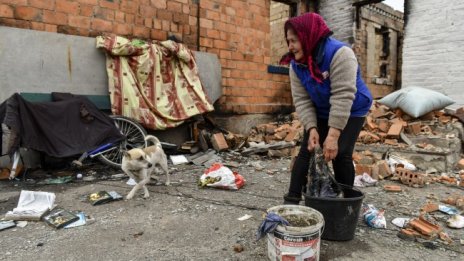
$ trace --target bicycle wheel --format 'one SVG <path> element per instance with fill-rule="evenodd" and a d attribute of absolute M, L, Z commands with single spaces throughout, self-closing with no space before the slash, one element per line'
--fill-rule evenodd
<path fill-rule="evenodd" d="M 124 151 L 127 151 L 134 148 L 140 148 L 146 146 L 145 137 L 147 134 L 146 130 L 136 121 L 127 117 L 114 115 L 109 116 L 114 120 L 115 124 L 117 127 L 125 137 L 120 143 L 115 146 L 111 148 L 106 150 L 98 155 L 98 159 L 103 163 L 112 167 L 120 169 L 123 155 Z"/>

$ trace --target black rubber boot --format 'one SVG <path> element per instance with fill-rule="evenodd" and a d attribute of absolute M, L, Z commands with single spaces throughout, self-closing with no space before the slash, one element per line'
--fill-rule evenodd
<path fill-rule="evenodd" d="M 301 196 L 299 197 L 293 196 L 289 196 L 288 193 L 284 195 L 284 203 L 282 204 L 287 205 L 299 205 L 299 204 L 301 200 Z"/>

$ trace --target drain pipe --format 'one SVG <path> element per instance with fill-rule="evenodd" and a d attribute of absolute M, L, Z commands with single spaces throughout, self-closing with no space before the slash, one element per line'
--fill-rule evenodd
<path fill-rule="evenodd" d="M 197 51 L 200 51 L 200 0 L 194 0 L 195 3 L 196 1 L 197 7 Z"/>

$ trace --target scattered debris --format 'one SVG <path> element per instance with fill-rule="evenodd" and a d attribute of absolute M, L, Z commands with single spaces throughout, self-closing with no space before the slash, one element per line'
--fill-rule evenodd
<path fill-rule="evenodd" d="M 5 220 L 40 220 L 44 214 L 54 207 L 55 197 L 56 197 L 54 193 L 45 192 L 31 191 L 22 190 L 19 199 L 17 207 L 12 210 L 14 211 L 8 211 L 5 215 Z"/>
<path fill-rule="evenodd" d="M 0 231 L 10 228 L 11 228 L 16 226 L 16 223 L 14 221 L 10 220 L 6 221 L 0 221 Z"/>
<path fill-rule="evenodd" d="M 402 228 L 406 227 L 406 226 L 410 220 L 410 218 L 394 218 L 391 222 L 396 226 Z"/>
<path fill-rule="evenodd" d="M 215 187 L 224 189 L 237 190 L 244 186 L 246 181 L 239 173 L 233 172 L 228 168 L 219 163 L 214 163 L 210 168 L 206 170 L 204 174 L 200 177 L 199 182 L 199 187 Z"/>
<path fill-rule="evenodd" d="M 418 217 L 420 218 L 415 218 L 409 221 L 408 225 L 409 229 L 404 229 L 400 231 L 403 232 L 410 235 L 411 229 L 413 230 L 421 236 L 423 236 L 427 239 L 432 239 L 438 236 L 439 232 L 441 232 L 442 228 L 438 225 L 427 220 L 422 216 Z"/>
<path fill-rule="evenodd" d="M 359 187 L 375 186 L 376 185 L 378 181 L 377 180 L 372 178 L 369 174 L 365 173 L 361 174 L 363 175 L 359 175 L 355 176 L 354 186 Z"/>
<path fill-rule="evenodd" d="M 112 201 L 119 200 L 123 198 L 122 195 L 121 195 L 115 191 L 109 191 L 111 192 L 104 191 L 100 191 L 91 194 L 88 196 L 88 200 L 93 206 L 98 205 L 106 203 Z"/>
<path fill-rule="evenodd" d="M 364 220 L 369 227 L 378 228 L 386 228 L 386 220 L 384 216 L 384 210 L 379 210 L 372 205 L 370 204 L 363 204 L 362 211 Z"/>
<path fill-rule="evenodd" d="M 438 211 L 439 210 L 444 213 L 451 215 L 455 215 L 459 213 L 459 212 L 456 208 L 443 205 L 439 205 L 438 207 Z"/>
<path fill-rule="evenodd" d="M 439 209 L 439 208 L 438 204 L 434 203 L 428 203 L 421 208 L 421 212 L 428 213 L 432 212 L 440 210 Z"/>
<path fill-rule="evenodd" d="M 53 227 L 57 229 L 61 228 L 67 225 L 79 220 L 79 217 L 73 213 L 67 210 L 60 208 L 55 208 L 49 213 L 43 217 L 44 222 Z"/>
<path fill-rule="evenodd" d="M 384 190 L 390 192 L 401 192 L 402 190 L 400 186 L 394 185 L 384 185 Z"/>
<path fill-rule="evenodd" d="M 243 216 L 237 219 L 237 220 L 242 221 L 247 220 L 253 217 L 252 215 L 247 214 Z"/>
<path fill-rule="evenodd" d="M 454 214 L 451 218 L 447 220 L 447 223 L 448 227 L 455 228 L 463 228 L 464 226 L 464 217 L 460 215 Z"/>
<path fill-rule="evenodd" d="M 243 252 L 244 250 L 244 248 L 242 244 L 236 244 L 233 246 L 233 250 L 238 253 Z"/>
<path fill-rule="evenodd" d="M 187 163 L 190 161 L 183 155 L 170 155 L 170 159 L 173 164 L 173 165 L 177 165 Z"/>

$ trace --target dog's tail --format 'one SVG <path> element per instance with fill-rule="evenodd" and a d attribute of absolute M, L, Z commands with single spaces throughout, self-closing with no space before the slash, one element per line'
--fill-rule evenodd
<path fill-rule="evenodd" d="M 156 146 L 161 146 L 161 144 L 158 138 L 152 135 L 146 135 L 145 137 L 145 141 L 149 141 L 153 143 Z"/>

